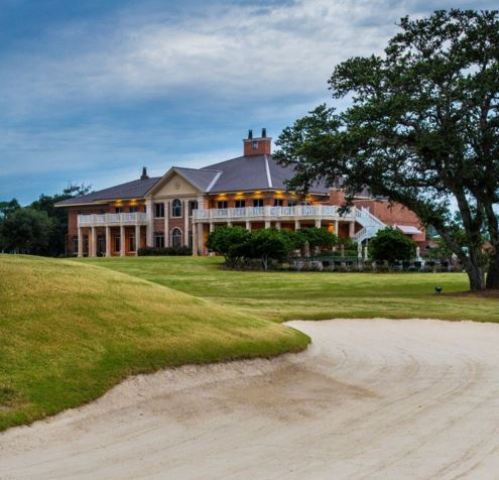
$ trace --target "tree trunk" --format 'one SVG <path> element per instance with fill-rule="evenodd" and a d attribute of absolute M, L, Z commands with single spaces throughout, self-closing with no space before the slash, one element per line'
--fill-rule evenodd
<path fill-rule="evenodd" d="M 470 291 L 479 291 L 484 290 L 485 286 L 484 271 L 480 266 L 475 263 L 470 261 L 465 265 L 465 269 L 468 275 L 470 287 Z"/>
<path fill-rule="evenodd" d="M 486 289 L 499 289 L 499 254 L 495 253 L 497 254 L 492 255 L 490 261 L 487 273 L 486 284 Z"/>

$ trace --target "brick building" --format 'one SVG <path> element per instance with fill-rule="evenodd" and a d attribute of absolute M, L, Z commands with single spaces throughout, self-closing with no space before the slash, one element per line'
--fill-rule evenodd
<path fill-rule="evenodd" d="M 286 190 L 285 181 L 293 177 L 293 168 L 278 165 L 271 156 L 271 140 L 263 129 L 260 137 L 254 138 L 251 131 L 243 143 L 243 156 L 197 169 L 172 167 L 161 177 L 150 178 L 144 168 L 140 179 L 58 203 L 57 207 L 66 208 L 68 212 L 68 253 L 80 256 L 111 255 L 135 255 L 139 247 L 189 246 L 195 255 L 207 254 L 206 241 L 210 231 L 220 225 L 242 226 L 248 229 L 270 228 L 297 229 L 313 226 L 322 226 L 342 237 L 348 237 L 363 243 L 387 225 L 392 225 L 418 242 L 425 242 L 425 232 L 416 215 L 401 205 L 391 205 L 386 201 L 372 198 L 367 194 L 358 196 L 348 214 L 339 215 L 339 208 L 345 199 L 341 188 L 329 188 L 322 184 L 315 185 L 304 199 Z"/>

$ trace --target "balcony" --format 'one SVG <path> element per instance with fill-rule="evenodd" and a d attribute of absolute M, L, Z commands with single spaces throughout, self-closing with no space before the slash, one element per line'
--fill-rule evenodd
<path fill-rule="evenodd" d="M 326 205 L 309 205 L 304 206 L 284 207 L 274 207 L 270 206 L 262 207 L 231 208 L 225 209 L 199 209 L 193 211 L 193 218 L 194 222 L 221 222 L 244 221 L 248 220 L 259 221 L 272 220 L 276 221 L 316 219 L 327 220 L 355 220 L 357 216 L 355 207 L 340 216 L 339 211 L 339 207 Z"/>
<path fill-rule="evenodd" d="M 100 214 L 78 215 L 78 227 L 94 227 L 117 226 L 128 226 L 147 225 L 147 215 L 143 212 L 135 212 L 133 213 L 116 213 Z"/>

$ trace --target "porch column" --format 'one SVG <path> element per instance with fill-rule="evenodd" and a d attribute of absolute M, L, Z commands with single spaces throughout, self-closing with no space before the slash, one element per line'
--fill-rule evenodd
<path fill-rule="evenodd" d="M 170 245 L 170 240 L 169 242 L 170 237 L 169 232 L 169 216 L 170 212 L 169 210 L 170 202 L 165 200 L 164 205 L 164 241 L 165 247 L 169 247 Z"/>
<path fill-rule="evenodd" d="M 334 224 L 334 233 L 338 238 L 339 236 L 339 222 L 337 219 Z"/>
<path fill-rule="evenodd" d="M 300 220 L 295 220 L 295 231 L 300 229 L 301 227 L 301 225 Z"/>
<path fill-rule="evenodd" d="M 153 203 L 151 197 L 146 200 L 146 214 L 147 218 L 146 235 L 146 247 L 153 247 L 154 245 L 153 233 L 154 227 L 154 220 Z"/>
<path fill-rule="evenodd" d="M 83 234 L 82 227 L 78 227 L 78 251 L 77 253 L 78 257 L 83 257 Z"/>
<path fill-rule="evenodd" d="M 197 233 L 197 224 L 193 223 L 192 224 L 192 234 L 193 232 L 192 241 L 192 255 L 194 256 L 198 256 L 198 252 Z"/>
<path fill-rule="evenodd" d="M 265 229 L 267 229 L 271 228 L 271 221 L 269 220 L 265 220 Z"/>
<path fill-rule="evenodd" d="M 315 222 L 315 227 L 317 228 L 321 228 L 321 219 L 319 218 L 320 219 L 316 219 Z"/>
<path fill-rule="evenodd" d="M 140 225 L 136 225 L 135 228 L 135 255 L 138 256 L 138 251 L 140 247 L 141 238 L 140 233 L 141 235 L 141 230 Z"/>
<path fill-rule="evenodd" d="M 209 224 L 209 231 L 210 233 L 214 231 L 214 224 L 215 223 L 211 222 Z"/>
<path fill-rule="evenodd" d="M 97 242 L 96 227 L 91 227 L 91 236 L 90 249 L 89 256 L 94 257 L 98 256 L 97 255 Z"/>
<path fill-rule="evenodd" d="M 184 246 L 188 247 L 189 245 L 189 200 L 184 200 L 183 212 L 184 214 Z"/>
<path fill-rule="evenodd" d="M 125 256 L 126 252 L 126 245 L 125 232 L 125 228 L 122 224 L 120 227 L 120 256 Z"/>
<path fill-rule="evenodd" d="M 227 224 L 228 227 L 232 227 L 232 222 L 230 221 L 228 221 Z"/>
<path fill-rule="evenodd" d="M 276 222 L 275 223 L 275 227 L 277 230 L 281 230 L 281 223 L 282 222 L 278 221 Z"/>
<path fill-rule="evenodd" d="M 251 231 L 252 227 L 251 229 L 251 222 L 248 220 L 246 220 L 246 230 Z"/>
<path fill-rule="evenodd" d="M 198 231 L 198 235 L 197 236 L 199 253 L 200 255 L 204 255 L 205 254 L 204 249 L 204 244 L 203 225 L 202 223 L 198 223 L 197 225 Z"/>
<path fill-rule="evenodd" d="M 106 243 L 106 257 L 110 257 L 111 255 L 111 227 L 107 226 L 106 227 L 106 235 L 105 239 Z"/>
<path fill-rule="evenodd" d="M 354 237 L 355 231 L 355 222 L 351 221 L 349 224 L 349 237 L 352 238 Z"/>

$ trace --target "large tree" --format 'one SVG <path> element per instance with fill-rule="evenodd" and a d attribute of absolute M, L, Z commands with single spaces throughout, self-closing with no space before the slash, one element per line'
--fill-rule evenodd
<path fill-rule="evenodd" d="M 462 263 L 468 274 L 472 291 L 485 288 L 484 233 L 491 243 L 488 282 L 489 289 L 499 287 L 499 232 L 497 215 L 494 208 L 499 196 L 499 17 L 497 11 L 470 11 L 452 10 L 436 12 L 428 18 L 413 20 L 405 16 L 400 22 L 401 32 L 391 39 L 383 56 L 356 57 L 339 64 L 334 70 L 329 82 L 333 99 L 351 98 L 351 106 L 340 114 L 323 104 L 284 130 L 277 143 L 282 149 L 275 155 L 282 163 L 295 165 L 297 174 L 291 186 L 305 190 L 320 177 L 332 186 L 341 177 L 347 192 L 347 203 L 351 202 L 353 195 L 367 185 L 372 193 L 402 204 L 416 212 L 424 224 L 433 226 Z M 453 211 L 458 211 L 457 223 Z"/>

